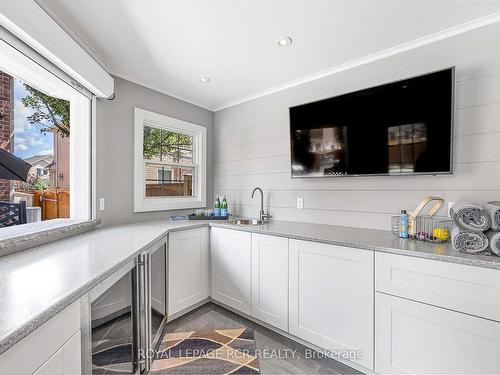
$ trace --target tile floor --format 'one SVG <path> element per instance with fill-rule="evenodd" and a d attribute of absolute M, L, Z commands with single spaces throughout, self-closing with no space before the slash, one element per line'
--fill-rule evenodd
<path fill-rule="evenodd" d="M 310 359 L 304 358 L 307 348 L 302 345 L 216 305 L 209 303 L 167 324 L 165 332 L 179 332 L 197 330 L 224 329 L 237 328 L 243 326 L 253 328 L 255 335 L 256 348 L 263 353 L 279 353 L 289 358 L 259 358 L 261 374 L 358 374 L 361 373 L 330 358 Z"/>

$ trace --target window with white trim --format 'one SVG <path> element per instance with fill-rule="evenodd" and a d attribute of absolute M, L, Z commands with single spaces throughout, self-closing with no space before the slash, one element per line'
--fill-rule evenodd
<path fill-rule="evenodd" d="M 17 234 L 34 231 L 30 227 L 23 229 L 23 224 L 35 223 L 39 231 L 52 226 L 48 222 L 46 227 L 35 222 L 56 219 L 71 219 L 85 221 L 93 218 L 91 192 L 93 184 L 91 170 L 92 155 L 91 122 L 92 95 L 78 91 L 59 76 L 40 65 L 36 60 L 37 54 L 22 43 L 14 40 L 0 30 L 0 73 L 3 95 L 0 101 L 0 124 L 4 132 L 0 140 L 0 148 L 11 154 L 8 160 L 18 166 L 22 164 L 28 166 L 24 174 L 16 171 L 15 175 L 5 176 L 0 181 L 0 231 Z M 17 230 L 7 230 L 11 226 L 16 226 Z M 60 226 L 64 225 L 63 221 L 59 220 Z"/>
<path fill-rule="evenodd" d="M 135 108 L 134 154 L 134 212 L 206 207 L 206 128 L 195 124 L 141 109 Z"/>

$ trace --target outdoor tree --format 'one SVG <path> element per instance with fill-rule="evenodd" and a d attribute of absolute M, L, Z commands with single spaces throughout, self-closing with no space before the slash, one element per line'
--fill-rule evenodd
<path fill-rule="evenodd" d="M 24 106 L 33 110 L 33 113 L 27 117 L 28 122 L 33 125 L 38 124 L 42 126 L 40 130 L 41 133 L 53 132 L 57 132 L 63 137 L 70 137 L 70 102 L 66 100 L 57 98 L 47 95 L 40 91 L 24 83 L 24 87 L 29 94 L 21 99 Z"/>
<path fill-rule="evenodd" d="M 143 150 L 144 159 L 152 159 L 157 158 L 161 160 L 165 157 L 171 159 L 175 162 L 177 162 L 184 156 L 191 157 L 192 143 L 192 137 L 151 127 L 144 127 Z"/>

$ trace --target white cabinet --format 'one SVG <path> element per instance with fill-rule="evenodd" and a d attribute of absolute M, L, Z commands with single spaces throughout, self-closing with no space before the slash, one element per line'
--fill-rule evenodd
<path fill-rule="evenodd" d="M 431 373 L 500 373 L 500 323 L 396 297 L 376 292 L 376 342 L 375 371 L 379 373 L 412 373 L 416 374 Z"/>
<path fill-rule="evenodd" d="M 290 240 L 289 279 L 290 302 L 289 307 L 289 333 L 318 346 L 343 355 L 356 354 L 354 361 L 367 368 L 373 369 L 373 312 L 374 296 L 373 273 L 374 263 L 372 251 L 303 241 Z"/>
<path fill-rule="evenodd" d="M 210 242 L 211 246 L 211 297 L 215 300 L 249 315 L 251 315 L 251 233 L 214 227 L 211 230 Z"/>
<path fill-rule="evenodd" d="M 381 292 L 449 309 L 494 320 L 500 321 L 500 270 L 489 269 L 399 255 L 383 253 L 375 253 L 375 289 Z"/>
<path fill-rule="evenodd" d="M 169 270 L 168 274 L 169 280 L 169 308 L 168 306 L 169 315 L 172 315 L 190 307 L 208 298 L 209 294 L 209 271 L 208 260 L 209 256 L 208 239 L 208 227 L 188 230 L 169 233 L 169 247 L 168 251 L 169 265 Z"/>
<path fill-rule="evenodd" d="M 252 234 L 252 295 L 251 304 L 252 316 L 278 328 L 285 331 L 288 331 L 288 239 L 286 238 L 256 234 Z"/>
<path fill-rule="evenodd" d="M 81 322 L 80 317 L 81 301 L 77 301 L 66 308 L 20 341 L 11 348 L 0 355 L 0 374 L 61 374 L 72 375 L 81 373 L 81 349 L 80 328 Z"/>
<path fill-rule="evenodd" d="M 67 342 L 34 373 L 36 375 L 72 375 L 81 374 L 81 335 L 79 331 Z"/>

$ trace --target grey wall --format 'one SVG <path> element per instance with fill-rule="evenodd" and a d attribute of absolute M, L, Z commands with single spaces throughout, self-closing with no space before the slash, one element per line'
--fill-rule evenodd
<path fill-rule="evenodd" d="M 162 211 L 147 213 L 133 213 L 133 141 L 134 107 L 138 107 L 207 127 L 208 158 L 207 163 L 207 202 L 211 207 L 213 191 L 213 112 L 182 101 L 169 96 L 119 78 L 115 78 L 115 88 L 116 98 L 112 101 L 98 99 L 96 113 L 96 187 L 97 217 L 102 219 L 104 225 L 165 218 L 173 214 L 179 214 L 183 211 Z M 99 201 L 101 197 L 105 197 L 105 211 L 99 211 Z"/>
<path fill-rule="evenodd" d="M 215 112 L 215 155 L 214 180 L 215 192 L 228 194 L 230 209 L 237 214 L 255 217 L 258 213 L 258 202 L 249 198 L 252 187 L 261 186 L 266 194 L 266 205 L 275 219 L 385 229 L 390 229 L 390 216 L 404 209 L 412 210 L 422 198 L 428 195 L 441 196 L 450 201 L 471 200 L 481 203 L 493 199 L 500 200 L 500 26 L 490 26 L 333 75 L 223 110 Z M 443 176 L 380 177 L 359 177 L 330 179 L 290 180 L 288 107 L 451 66 L 456 66 L 455 128 L 454 145 L 454 174 Z M 297 197 L 304 197 L 304 210 L 295 209 Z"/>

